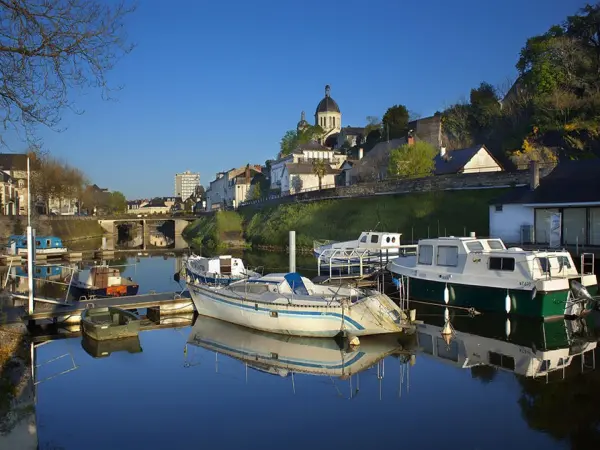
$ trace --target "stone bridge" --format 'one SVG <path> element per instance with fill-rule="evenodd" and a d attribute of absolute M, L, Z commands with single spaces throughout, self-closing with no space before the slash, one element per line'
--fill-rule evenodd
<path fill-rule="evenodd" d="M 118 224 L 131 223 L 141 224 L 144 235 L 148 233 L 149 225 L 152 223 L 162 223 L 170 221 L 174 223 L 174 234 L 177 236 L 181 235 L 183 231 L 187 226 L 188 224 L 197 219 L 198 218 L 193 216 L 189 217 L 178 216 L 180 217 L 168 217 L 170 216 L 163 217 L 157 216 L 159 217 L 147 217 L 141 218 L 137 217 L 125 218 L 108 218 L 96 219 L 104 231 L 108 234 L 114 235 L 117 231 Z"/>

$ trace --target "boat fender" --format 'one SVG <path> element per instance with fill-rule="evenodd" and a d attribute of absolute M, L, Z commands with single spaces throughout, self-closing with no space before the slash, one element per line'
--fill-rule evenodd
<path fill-rule="evenodd" d="M 505 309 L 506 313 L 509 313 L 511 310 L 511 300 L 508 289 L 507 292 L 505 299 Z"/>
<path fill-rule="evenodd" d="M 445 304 L 448 304 L 449 302 L 449 290 L 447 284 L 445 285 L 444 294 L 444 300 Z"/>
<path fill-rule="evenodd" d="M 507 338 L 510 336 L 511 332 L 511 322 L 509 318 L 507 318 L 505 324 L 505 334 Z"/>

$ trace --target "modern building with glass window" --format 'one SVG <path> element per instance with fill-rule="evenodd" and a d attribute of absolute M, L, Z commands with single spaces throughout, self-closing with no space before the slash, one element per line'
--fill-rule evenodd
<path fill-rule="evenodd" d="M 576 252 L 582 248 L 600 250 L 600 158 L 560 162 L 549 174 L 540 179 L 539 169 L 535 163 L 531 167 L 531 180 L 529 185 L 512 189 L 504 195 L 494 200 L 489 206 L 490 236 L 500 238 L 507 243 L 523 245 L 530 244 L 559 248 L 568 247 Z"/>
<path fill-rule="evenodd" d="M 176 197 L 181 197 L 182 201 L 185 201 L 193 195 L 200 184 L 200 173 L 193 173 L 188 170 L 188 171 L 175 175 L 175 191 L 174 193 Z"/>

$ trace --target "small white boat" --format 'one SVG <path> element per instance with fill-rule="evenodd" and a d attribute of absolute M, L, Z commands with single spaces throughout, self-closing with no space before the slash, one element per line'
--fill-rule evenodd
<path fill-rule="evenodd" d="M 339 346 L 337 340 L 287 336 L 257 331 L 208 317 L 198 316 L 188 338 L 187 343 L 234 358 L 246 364 L 251 368 L 260 372 L 285 377 L 293 373 L 298 373 L 345 378 L 369 368 L 388 355 L 396 353 L 410 354 L 406 348 L 407 342 L 400 343 L 397 336 L 375 336 L 361 339 L 360 346 Z"/>
<path fill-rule="evenodd" d="M 386 262 L 393 257 L 397 257 L 401 252 L 405 252 L 409 250 L 414 250 L 417 246 L 403 245 L 400 244 L 401 233 L 394 233 L 369 231 L 361 233 L 358 239 L 354 240 L 339 242 L 335 241 L 315 241 L 313 248 L 314 256 L 319 259 L 319 265 L 328 265 L 331 263 L 356 263 L 361 261 L 364 263 L 376 263 L 381 261 Z"/>
<path fill-rule="evenodd" d="M 184 258 L 183 262 L 185 270 L 185 277 L 189 282 L 202 283 L 216 285 L 227 285 L 233 282 L 248 278 L 261 277 L 259 273 L 246 269 L 243 262 L 240 258 L 235 258 L 229 255 L 224 255 L 208 258 L 192 254 Z"/>
<path fill-rule="evenodd" d="M 502 240 L 496 238 L 452 237 L 419 240 L 418 255 L 397 257 L 388 263 L 387 267 L 402 290 L 407 290 L 411 298 L 443 304 L 472 308 L 482 311 L 500 312 L 545 319 L 580 315 L 592 307 L 598 288 L 592 260 L 588 263 L 582 254 L 582 266 L 587 268 L 583 273 L 579 273 L 568 251 L 531 251 L 518 248 L 506 248 Z"/>
<path fill-rule="evenodd" d="M 413 328 L 404 312 L 386 295 L 373 290 L 317 285 L 296 273 L 278 273 L 234 282 L 226 286 L 213 286 L 195 282 L 187 283 L 194 304 L 199 314 L 263 331 L 297 336 L 320 337 L 334 337 L 340 335 L 349 337 L 401 332 L 407 328 Z"/>

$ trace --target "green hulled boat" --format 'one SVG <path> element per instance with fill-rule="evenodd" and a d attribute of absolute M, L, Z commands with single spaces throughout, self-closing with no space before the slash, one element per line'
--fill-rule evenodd
<path fill-rule="evenodd" d="M 92 339 L 98 340 L 119 339 L 137 336 L 140 330 L 140 318 L 134 313 L 115 307 L 98 307 L 84 310 L 81 315 L 81 321 L 83 332 Z"/>
<path fill-rule="evenodd" d="M 598 292 L 597 278 L 593 271 L 593 264 L 581 264 L 591 269 L 591 273 L 579 273 L 568 251 L 529 251 L 518 248 L 506 248 L 501 239 L 478 239 L 474 237 L 444 237 L 435 239 L 424 239 L 419 241 L 416 255 L 401 256 L 391 261 L 387 266 L 399 288 L 412 299 L 475 309 L 481 311 L 501 312 L 513 315 L 547 319 L 569 316 L 579 316 L 590 310 L 595 302 L 593 298 Z"/>

